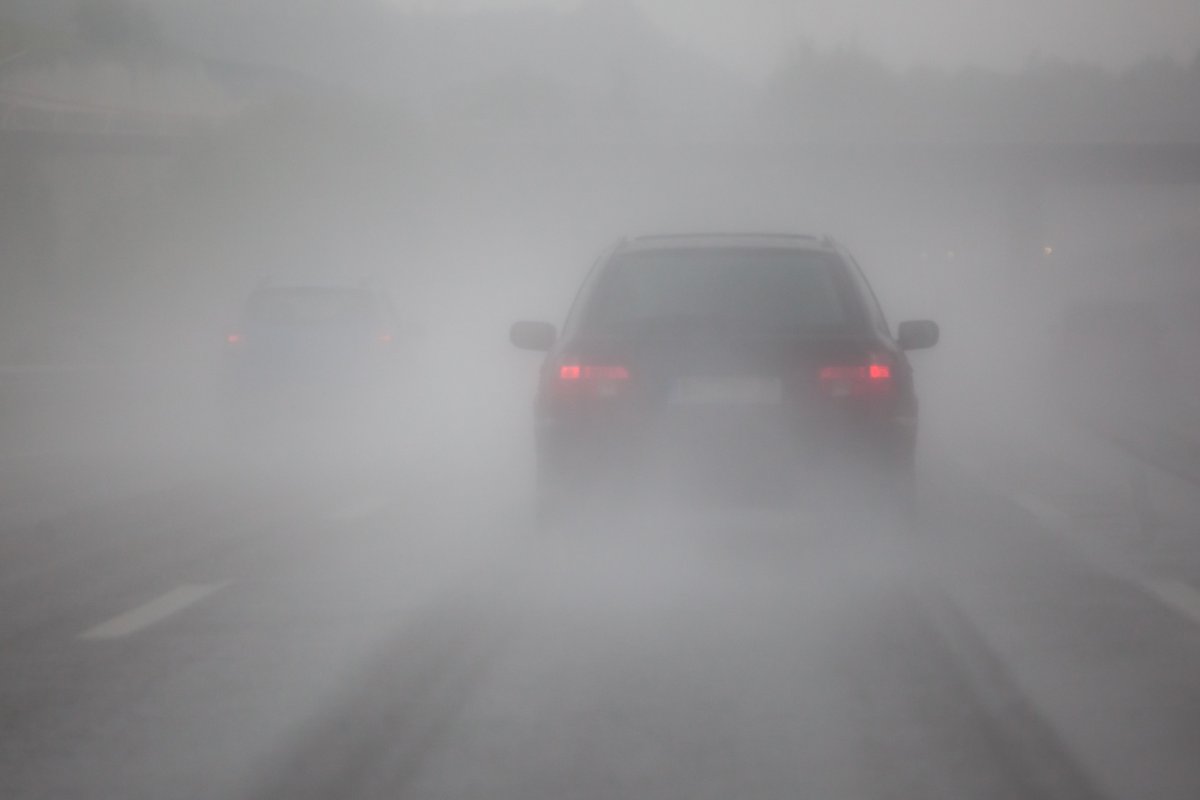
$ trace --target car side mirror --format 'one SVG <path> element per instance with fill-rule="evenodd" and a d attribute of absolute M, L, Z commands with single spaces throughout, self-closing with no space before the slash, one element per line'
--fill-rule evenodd
<path fill-rule="evenodd" d="M 915 320 L 901 322 L 898 327 L 897 343 L 905 351 L 931 348 L 937 344 L 940 336 L 939 326 L 935 322 L 928 320 Z"/>
<path fill-rule="evenodd" d="M 546 322 L 524 321 L 513 323 L 510 329 L 510 341 L 517 347 L 522 349 L 545 352 L 551 349 L 557 338 L 557 332 L 555 326 Z"/>

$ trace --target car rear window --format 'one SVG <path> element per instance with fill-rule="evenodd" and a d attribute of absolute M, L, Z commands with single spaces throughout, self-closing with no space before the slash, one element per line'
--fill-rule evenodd
<path fill-rule="evenodd" d="M 601 277 L 584 323 L 590 333 L 612 333 L 658 326 L 697 326 L 712 324 L 747 332 L 790 333 L 832 331 L 849 327 L 853 321 L 837 258 L 826 253 L 791 249 L 697 249 L 638 252 L 616 256 Z"/>
<path fill-rule="evenodd" d="M 354 289 L 289 288 L 260 291 L 251 299 L 248 310 L 249 320 L 256 323 L 278 325 L 313 325 L 363 322 L 371 319 L 372 307 L 370 295 L 366 292 Z"/>

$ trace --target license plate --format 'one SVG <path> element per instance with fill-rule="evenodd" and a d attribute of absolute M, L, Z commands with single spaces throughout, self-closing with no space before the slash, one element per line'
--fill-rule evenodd
<path fill-rule="evenodd" d="M 671 394 L 671 403 L 682 405 L 778 405 L 782 399 L 782 387 L 779 379 L 753 376 L 691 376 L 676 381 Z"/>

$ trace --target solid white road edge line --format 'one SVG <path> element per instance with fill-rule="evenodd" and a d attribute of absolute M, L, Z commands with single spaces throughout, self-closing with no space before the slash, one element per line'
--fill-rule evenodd
<path fill-rule="evenodd" d="M 144 604 L 93 627 L 79 637 L 85 640 L 108 640 L 126 637 L 155 624 L 199 602 L 209 595 L 227 585 L 225 582 L 220 584 L 188 584 L 182 585 Z"/>
<path fill-rule="evenodd" d="M 1141 582 L 1144 589 L 1161 602 L 1190 620 L 1194 623 L 1200 624 L 1200 592 L 1188 584 L 1177 580 L 1163 579 L 1161 580 L 1145 580 Z"/>
<path fill-rule="evenodd" d="M 1181 580 L 1152 577 L 1142 574 L 1132 565 L 1115 562 L 1094 552 L 1090 552 L 1094 562 L 1114 576 L 1132 583 L 1162 604 L 1194 623 L 1200 625 L 1200 590 Z M 1014 502 L 1033 516 L 1048 529 L 1065 534 L 1080 544 L 1085 544 L 1070 531 L 1070 515 L 1038 497 L 1027 493 L 1012 493 L 1011 497 Z"/>
<path fill-rule="evenodd" d="M 1015 492 L 1010 495 L 1011 499 L 1021 508 L 1034 517 L 1044 526 L 1054 529 L 1060 529 L 1069 525 L 1071 515 L 1037 496 L 1027 492 Z"/>

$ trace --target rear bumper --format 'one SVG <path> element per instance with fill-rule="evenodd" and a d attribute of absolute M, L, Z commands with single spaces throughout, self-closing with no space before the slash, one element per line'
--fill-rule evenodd
<path fill-rule="evenodd" d="M 668 488 L 716 492 L 791 494 L 856 491 L 878 478 L 890 483 L 894 475 L 904 478 L 911 473 L 916 434 L 915 426 L 902 419 L 857 419 L 789 420 L 757 415 L 732 415 L 713 413 L 653 420 L 571 419 L 540 419 L 537 426 L 539 484 L 546 488 L 567 485 L 577 488 L 600 485 L 654 491 Z"/>

